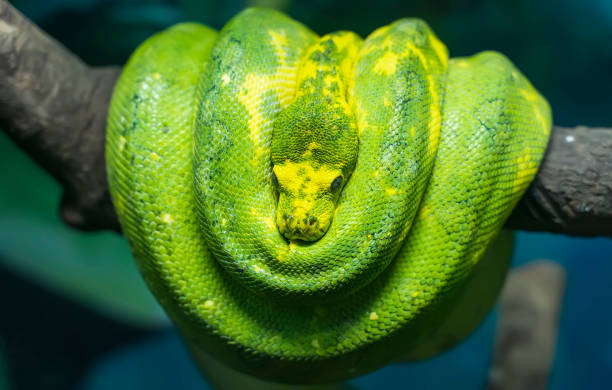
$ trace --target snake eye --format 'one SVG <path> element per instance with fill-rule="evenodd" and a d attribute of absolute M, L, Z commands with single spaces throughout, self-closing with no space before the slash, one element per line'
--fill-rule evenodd
<path fill-rule="evenodd" d="M 272 171 L 271 178 L 271 182 L 274 187 L 278 187 L 278 180 L 276 175 L 275 175 L 274 171 Z"/>
<path fill-rule="evenodd" d="M 331 184 L 330 189 L 332 193 L 336 193 L 340 188 L 342 184 L 342 176 L 338 176 L 333 180 Z"/>

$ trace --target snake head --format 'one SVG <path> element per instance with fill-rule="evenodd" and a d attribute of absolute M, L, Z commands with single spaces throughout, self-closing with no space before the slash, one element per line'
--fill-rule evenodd
<path fill-rule="evenodd" d="M 272 181 L 278 190 L 279 200 L 277 209 L 276 222 L 279 231 L 289 240 L 315 241 L 321 238 L 327 231 L 331 223 L 339 194 L 343 184 L 343 177 L 341 169 L 321 165 L 315 167 L 309 160 L 298 163 L 287 161 L 275 166 L 272 173 Z"/>
<path fill-rule="evenodd" d="M 315 241 L 321 238 L 328 230 L 333 218 L 336 206 L 343 188 L 355 166 L 358 152 L 358 136 L 352 116 L 347 115 L 341 107 L 337 107 L 306 96 L 292 104 L 279 117 L 275 123 L 272 141 L 272 158 L 273 168 L 271 176 L 272 185 L 276 188 L 278 195 L 276 222 L 279 231 L 289 240 Z"/>

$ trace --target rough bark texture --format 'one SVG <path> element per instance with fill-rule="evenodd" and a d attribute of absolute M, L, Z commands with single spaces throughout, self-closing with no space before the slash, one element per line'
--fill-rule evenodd
<path fill-rule="evenodd" d="M 581 126 L 574 128 L 554 127 L 546 155 L 537 176 L 506 223 L 506 227 L 523 230 L 544 231 L 580 236 L 605 236 L 612 237 L 612 128 L 590 128 Z"/>
<path fill-rule="evenodd" d="M 542 390 L 546 389 L 553 361 L 557 336 L 559 314 L 566 281 L 565 271 L 556 263 L 540 260 L 518 268 L 509 274 L 500 298 L 500 311 L 496 333 L 493 361 L 489 374 L 487 390 Z"/>
<path fill-rule="evenodd" d="M 119 67 L 101 68 L 89 67 L 33 25 L 4 0 L 0 0 L 0 126 L 24 150 L 63 185 L 64 193 L 61 208 L 62 218 L 71 226 L 85 230 L 120 229 L 110 200 L 105 172 L 104 143 L 107 110 L 113 87 L 120 72 Z M 581 127 L 573 129 L 554 127 L 549 148 L 538 175 L 505 226 L 516 229 L 553 232 L 581 236 L 612 236 L 612 130 Z"/>
<path fill-rule="evenodd" d="M 110 199 L 105 171 L 104 152 L 104 142 L 107 111 L 112 90 L 121 69 L 117 67 L 101 68 L 91 68 L 31 23 L 5 1 L 0 0 L 0 127 L 23 149 L 62 184 L 64 191 L 61 207 L 62 218 L 70 225 L 84 230 L 103 229 L 118 229 L 118 223 Z"/>

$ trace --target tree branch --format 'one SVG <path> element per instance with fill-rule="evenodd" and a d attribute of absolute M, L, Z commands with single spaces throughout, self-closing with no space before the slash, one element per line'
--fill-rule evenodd
<path fill-rule="evenodd" d="M 541 390 L 546 389 L 554 357 L 560 309 L 565 288 L 566 278 L 564 269 L 556 263 L 545 260 L 539 260 L 512 270 L 509 274 L 499 299 L 499 318 L 497 322 L 493 360 L 489 374 L 487 390 L 518 390 L 522 389 Z"/>
<path fill-rule="evenodd" d="M 506 227 L 520 230 L 543 231 L 579 236 L 605 236 L 612 237 L 612 128 L 590 128 L 582 126 L 574 128 L 564 128 L 554 126 L 552 131 L 548 149 L 541 166 L 534 180 L 506 223 Z"/>
<path fill-rule="evenodd" d="M 86 230 L 110 229 L 120 231 L 116 216 L 110 200 L 105 172 L 104 143 L 107 111 L 113 87 L 120 72 L 119 67 L 101 68 L 88 67 L 58 43 L 39 30 L 4 0 L 0 1 L 0 124 L 5 132 L 35 160 L 61 183 L 64 189 L 61 211 L 64 221 L 75 228 Z M 579 236 L 612 236 L 612 129 L 593 129 L 582 127 L 572 129 L 553 127 L 550 146 L 534 181 L 505 225 L 512 229 L 554 232 Z"/>
<path fill-rule="evenodd" d="M 105 172 L 104 147 L 106 116 L 112 90 L 121 69 L 117 67 L 103 68 L 90 68 L 30 22 L 4 0 L 0 0 L 0 127 L 42 167 L 60 182 L 64 190 L 60 212 L 65 222 L 74 227 L 85 230 L 108 229 L 119 230 L 117 219 L 110 200 Z"/>

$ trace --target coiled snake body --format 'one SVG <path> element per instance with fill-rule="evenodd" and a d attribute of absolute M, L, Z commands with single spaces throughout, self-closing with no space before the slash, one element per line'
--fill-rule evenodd
<path fill-rule="evenodd" d="M 107 139 L 107 166 L 112 197 L 124 232 L 147 282 L 182 333 L 196 357 L 210 355 L 243 372 L 269 379 L 288 382 L 332 381 L 366 372 L 396 359 L 427 357 L 459 341 L 479 323 L 494 301 L 508 264 L 508 240 L 496 239 L 505 220 L 534 175 L 545 149 L 551 125 L 549 105 L 503 55 L 491 52 L 448 61 L 446 48 L 421 20 L 404 19 L 377 30 L 364 40 L 352 33 L 340 32 L 319 37 L 302 25 L 275 11 L 250 9 L 239 14 L 219 32 L 191 23 L 177 25 L 145 41 L 132 56 L 116 87 L 110 108 Z"/>

